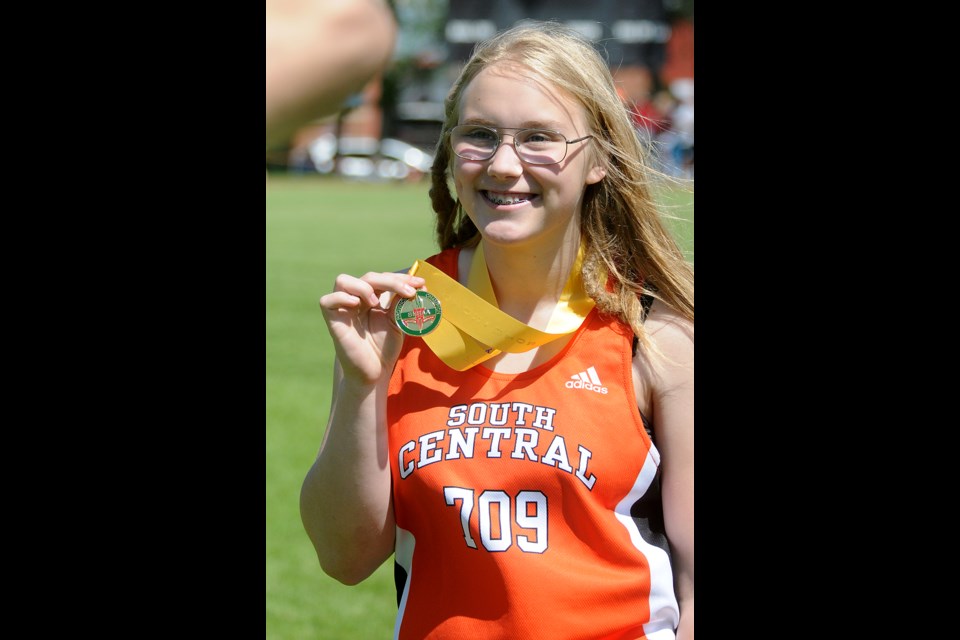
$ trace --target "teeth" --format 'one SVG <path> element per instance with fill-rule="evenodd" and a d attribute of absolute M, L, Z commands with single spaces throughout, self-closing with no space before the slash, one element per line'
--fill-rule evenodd
<path fill-rule="evenodd" d="M 490 192 L 486 192 L 489 199 L 499 205 L 516 204 L 527 201 L 527 198 L 517 196 L 513 196 L 497 194 Z"/>

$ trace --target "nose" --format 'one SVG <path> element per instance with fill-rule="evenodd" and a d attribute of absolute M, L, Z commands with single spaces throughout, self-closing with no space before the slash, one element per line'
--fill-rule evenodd
<path fill-rule="evenodd" d="M 513 136 L 509 134 L 506 135 L 510 135 L 509 143 L 502 134 L 500 143 L 494 154 L 489 160 L 487 171 L 489 175 L 499 177 L 513 177 L 521 175 L 523 171 L 522 163 L 518 155 Z"/>

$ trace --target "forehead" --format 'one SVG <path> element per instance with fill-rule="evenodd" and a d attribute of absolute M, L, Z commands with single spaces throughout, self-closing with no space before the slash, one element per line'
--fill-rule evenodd
<path fill-rule="evenodd" d="M 583 107 L 572 96 L 526 66 L 501 62 L 484 68 L 469 82 L 461 93 L 460 104 L 460 122 L 473 121 L 484 122 L 500 126 L 544 126 L 550 128 L 574 129 L 578 131 L 584 128 L 585 117 Z"/>

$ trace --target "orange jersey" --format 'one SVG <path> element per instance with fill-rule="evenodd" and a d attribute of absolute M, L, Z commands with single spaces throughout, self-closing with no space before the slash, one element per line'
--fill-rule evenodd
<path fill-rule="evenodd" d="M 395 559 L 399 607 L 394 637 L 403 640 L 444 639 L 673 640 L 679 616 L 659 494 L 659 454 L 645 429 L 635 401 L 631 356 L 632 332 L 628 326 L 593 309 L 562 352 L 545 364 L 520 374 L 499 374 L 479 365 L 460 373 L 444 365 L 421 339 L 408 336 L 391 380 L 387 403 L 388 439 L 397 534 Z M 456 280 L 458 250 L 447 250 L 427 260 Z"/>

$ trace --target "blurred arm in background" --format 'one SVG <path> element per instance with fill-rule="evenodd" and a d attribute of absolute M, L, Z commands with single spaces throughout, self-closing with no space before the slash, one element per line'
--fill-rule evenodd
<path fill-rule="evenodd" d="M 360 91 L 375 75 L 386 67 L 392 56 L 397 35 L 397 24 L 392 11 L 385 0 L 266 0 L 266 148 L 285 142 L 299 128 L 313 119 L 336 113 L 342 108 L 348 97 Z"/>

